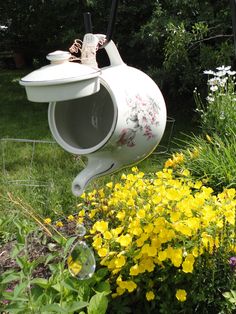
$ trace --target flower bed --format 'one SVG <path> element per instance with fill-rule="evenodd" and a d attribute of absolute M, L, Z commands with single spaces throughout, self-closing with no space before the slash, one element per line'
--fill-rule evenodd
<path fill-rule="evenodd" d="M 234 266 L 230 265 L 230 258 L 235 255 L 235 214 L 236 196 L 235 189 L 225 189 L 222 193 L 215 194 L 212 188 L 206 186 L 200 180 L 195 181 L 191 178 L 189 170 L 185 169 L 180 176 L 176 176 L 172 170 L 165 168 L 154 175 L 147 176 L 134 167 L 133 172 L 127 175 L 123 174 L 119 183 L 108 183 L 104 189 L 96 190 L 83 195 L 84 202 L 80 206 L 86 206 L 86 210 L 82 209 L 78 214 L 90 227 L 90 235 L 87 240 L 92 236 L 92 245 L 97 255 L 98 267 L 106 267 L 109 271 L 109 281 L 112 287 L 112 298 L 120 298 L 132 294 L 144 303 L 151 302 L 150 308 L 158 310 L 170 308 L 173 314 L 181 309 L 188 309 L 192 311 L 198 308 L 216 310 L 224 300 L 222 293 L 230 289 L 234 281 L 232 270 Z M 210 280 L 205 287 L 206 279 Z"/>

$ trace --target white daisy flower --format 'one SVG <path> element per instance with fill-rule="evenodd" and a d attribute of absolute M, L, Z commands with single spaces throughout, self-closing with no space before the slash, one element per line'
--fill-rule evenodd
<path fill-rule="evenodd" d="M 219 71 L 229 71 L 231 68 L 231 66 L 226 66 L 226 68 L 223 64 L 222 66 L 215 68 Z"/>
<path fill-rule="evenodd" d="M 214 92 L 218 90 L 218 86 L 214 85 L 215 86 L 211 86 L 210 89 L 210 90 Z"/>
<path fill-rule="evenodd" d="M 232 76 L 236 74 L 236 71 L 232 71 L 231 70 L 227 71 L 227 74 L 230 76 Z"/>
<path fill-rule="evenodd" d="M 216 75 L 216 73 L 214 71 L 210 70 L 206 70 L 202 73 L 209 75 Z"/>
<path fill-rule="evenodd" d="M 206 99 L 209 103 L 213 103 L 215 99 L 214 98 L 214 97 L 207 96 Z"/>
<path fill-rule="evenodd" d="M 227 72 L 224 70 L 220 70 L 222 71 L 219 71 L 215 74 L 219 77 L 222 77 L 226 75 Z"/>

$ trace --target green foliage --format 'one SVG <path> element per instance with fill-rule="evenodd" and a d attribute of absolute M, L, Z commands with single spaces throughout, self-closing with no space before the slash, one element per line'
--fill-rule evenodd
<path fill-rule="evenodd" d="M 236 153 L 236 133 L 231 132 L 227 138 L 223 138 L 216 134 L 212 134 L 212 136 L 190 136 L 184 141 L 187 145 L 188 149 L 182 151 L 184 155 L 184 162 L 176 167 L 176 171 L 181 172 L 185 167 L 188 168 L 196 179 L 206 180 L 207 184 L 214 187 L 215 189 L 219 190 L 225 187 L 236 187 L 236 174 L 235 159 L 234 157 Z"/>
<path fill-rule="evenodd" d="M 45 54 L 53 49 L 58 48 L 68 47 L 73 41 L 83 29 L 83 25 L 77 23 L 78 19 L 83 19 L 82 13 L 86 11 L 87 1 L 78 0 L 74 1 L 62 0 L 58 1 L 50 0 L 45 1 L 29 0 L 18 1 L 6 0 L 1 5 L 2 20 L 8 27 L 7 32 L 7 36 L 11 41 L 11 48 L 17 52 L 23 52 L 26 57 L 39 57 L 43 56 L 45 59 Z"/>
<path fill-rule="evenodd" d="M 223 293 L 223 295 L 226 299 L 229 305 L 229 307 L 231 310 L 235 310 L 236 308 L 236 292 L 235 290 L 231 290 L 228 292 Z"/>
<path fill-rule="evenodd" d="M 75 238 L 66 239 L 62 237 L 60 238 L 52 236 L 51 242 L 57 243 L 57 249 L 45 255 L 42 255 L 36 259 L 30 258 L 29 236 L 29 230 L 23 242 L 22 234 L 25 232 L 22 225 L 18 223 L 18 240 L 12 255 L 18 265 L 19 271 L 17 268 L 8 270 L 0 274 L 1 287 L 0 288 L 0 311 L 5 311 L 10 314 L 17 313 L 82 313 L 87 309 L 87 314 L 101 314 L 106 313 L 108 302 L 107 297 L 110 292 L 110 287 L 107 281 L 104 280 L 104 276 L 99 272 L 91 279 L 80 281 L 70 275 L 69 271 L 65 268 L 68 253 Z M 43 278 L 35 276 L 38 267 L 43 264 L 49 268 L 51 274 L 47 277 Z M 39 234 L 37 232 L 33 234 L 35 241 Z"/>
<path fill-rule="evenodd" d="M 143 52 L 146 53 L 145 59 L 146 65 L 150 66 L 150 72 L 162 88 L 166 95 L 171 96 L 177 107 L 176 100 L 180 99 L 178 94 L 191 95 L 194 87 L 204 88 L 204 79 L 201 75 L 204 69 L 216 67 L 219 64 L 231 64 L 234 56 L 230 6 L 228 1 L 216 1 L 212 2 L 200 1 L 156 1 L 153 12 L 147 22 L 142 24 L 140 30 L 140 36 L 146 48 Z M 152 72 L 153 65 L 157 69 L 155 73 Z M 182 106 L 175 109 L 183 111 Z M 183 104 L 185 111 L 188 104 Z"/>
<path fill-rule="evenodd" d="M 113 38 L 117 45 L 124 61 L 149 73 L 162 88 L 166 96 L 176 100 L 181 94 L 192 98 L 192 92 L 195 86 L 203 87 L 204 78 L 200 75 L 203 69 L 216 67 L 219 63 L 224 64 L 231 64 L 234 58 L 232 29 L 230 5 L 228 1 L 201 1 L 197 0 L 191 1 L 162 1 L 150 0 L 141 2 L 138 6 L 136 1 L 119 0 L 116 26 Z M 73 1 L 63 0 L 31 1 L 27 0 L 19 1 L 6 0 L 1 5 L 1 15 L 2 23 L 9 26 L 6 37 L 11 40 L 13 50 L 19 50 L 34 59 L 34 64 L 39 65 L 44 60 L 47 53 L 56 49 L 68 49 L 76 38 L 82 39 L 84 32 L 83 13 L 88 11 L 92 13 L 93 33 L 106 33 L 111 2 L 107 0 L 79 0 Z M 185 110 L 189 104 L 184 104 Z"/>
<path fill-rule="evenodd" d="M 209 76 L 208 81 L 208 93 L 206 100 L 202 100 L 200 94 L 195 90 L 194 95 L 196 104 L 200 119 L 201 135 L 191 135 L 186 137 L 184 141 L 186 145 L 182 152 L 182 158 L 174 154 L 172 160 L 170 158 L 166 163 L 167 166 L 173 166 L 177 171 L 181 172 L 185 167 L 190 170 L 193 176 L 197 179 L 206 180 L 207 184 L 218 190 L 228 187 L 236 187 L 235 157 L 236 151 L 236 122 L 235 106 L 236 102 L 235 93 L 235 72 L 230 70 L 230 66 L 226 67 L 222 66 L 217 68 L 216 72 L 211 70 L 203 72 Z"/>
<path fill-rule="evenodd" d="M 18 267 L 0 274 L 0 310 L 10 313 L 86 313 L 91 314 L 112 313 L 145 313 L 149 314 L 160 313 L 233 313 L 235 300 L 235 270 L 230 267 L 229 260 L 235 253 L 235 189 L 236 176 L 235 172 L 236 134 L 226 125 L 220 124 L 219 130 L 226 128 L 230 136 L 222 136 L 212 131 L 207 137 L 190 137 L 188 149 L 177 155 L 169 163 L 174 169 L 173 173 L 167 169 L 154 174 L 156 167 L 154 159 L 142 164 L 149 175 L 145 176 L 134 168 L 132 174 L 126 172 L 121 179 L 114 175 L 108 186 L 105 179 L 96 183 L 97 189 L 88 194 L 81 209 L 87 213 L 85 221 L 92 233 L 85 240 L 93 244 L 97 252 L 97 270 L 92 278 L 82 281 L 73 278 L 65 267 L 66 259 L 74 238 L 66 239 L 57 233 L 50 238 L 43 236 L 41 230 L 31 234 L 35 226 L 28 217 L 22 220 L 20 201 L 13 206 L 5 196 L 10 187 L 1 186 L 1 216 L 0 224 L 4 229 L 2 235 L 2 243 L 6 242 L 10 237 L 6 230 L 7 225 L 14 229 L 16 241 L 12 256 Z M 51 192 L 53 215 L 56 220 L 62 216 L 62 210 L 76 211 L 76 201 L 72 199 L 70 190 L 66 190 L 65 185 L 70 182 L 78 163 L 60 151 L 40 149 L 36 163 L 43 172 L 55 171 L 58 186 Z M 37 112 L 37 105 L 26 108 L 24 96 L 19 97 L 6 92 L 4 100 L 10 107 L 2 106 L 2 113 L 10 112 L 15 122 L 6 124 L 4 114 L 0 116 L 0 126 L 1 134 L 13 135 L 19 122 L 14 117 L 15 112 L 19 112 L 19 119 L 27 117 L 17 110 L 19 103 L 29 116 L 36 111 L 33 119 L 28 118 L 28 128 L 19 128 L 19 135 L 40 134 L 39 138 L 48 138 L 49 132 L 43 128 L 46 123 L 43 118 L 45 107 Z M 48 205 L 42 196 L 43 190 L 32 189 L 28 195 L 26 189 L 19 195 L 27 198 L 32 206 L 28 208 L 31 218 L 38 218 L 42 213 L 49 214 L 34 204 Z M 29 255 L 30 250 L 29 239 L 31 235 L 50 251 L 36 259 L 31 259 Z M 22 165 L 18 165 L 13 147 L 9 153 L 8 175 L 23 174 L 20 170 Z M 138 250 L 142 256 L 144 271 L 140 268 L 138 276 L 129 274 L 134 260 L 139 264 Z M 228 101 L 234 97 L 234 88 L 227 87 L 228 95 L 224 100 L 219 93 L 219 99 L 226 109 Z M 48 272 L 42 277 L 34 275 L 40 265 L 48 266 Z M 200 24 L 190 31 L 201 39 L 199 33 L 204 32 L 205 25 Z M 47 162 L 53 153 L 55 158 L 54 164 L 47 167 L 41 162 L 44 158 Z M 142 246 L 135 247 L 139 236 L 148 236 L 144 241 Z M 187 290 L 187 298 L 180 294 L 180 301 L 176 295 L 177 291 Z M 112 229 L 122 226 L 122 234 L 114 235 Z M 24 161 L 30 150 L 26 147 L 20 158 Z M 208 118 L 217 121 L 218 116 L 211 110 Z M 154 299 L 149 301 L 146 292 L 155 291 Z M 34 127 L 35 119 L 44 121 L 43 125 Z M 133 238 L 131 249 L 127 243 L 128 235 Z M 153 259 L 154 269 L 150 269 L 149 258 Z M 40 171 L 35 169 L 33 174 L 39 179 Z M 185 24 L 177 29 L 180 37 Z M 115 299 L 109 298 L 110 290 L 115 293 Z M 183 53 L 186 37 L 180 45 Z M 159 252 L 153 256 L 154 245 Z M 209 109 L 201 107 L 203 115 Z M 126 211 L 126 220 L 122 221 L 122 216 Z M 5 212 L 11 217 L 5 220 Z M 106 249 L 107 255 L 99 249 Z M 108 231 L 114 236 L 110 239 Z M 127 258 L 125 264 L 121 257 Z M 214 187 L 214 191 L 205 185 Z M 173 239 L 170 230 L 174 230 Z M 169 26 L 175 29 L 174 23 Z M 230 108 L 227 114 L 230 119 Z M 164 241 L 159 245 L 157 240 Z M 138 227 L 142 228 L 142 232 L 138 231 Z M 101 238 L 103 243 L 96 241 Z M 121 290 L 115 290 L 120 285 Z M 195 225 L 196 219 L 200 223 Z M 188 5 L 184 0 L 183 5 Z M 119 275 L 123 277 L 118 280 Z"/>

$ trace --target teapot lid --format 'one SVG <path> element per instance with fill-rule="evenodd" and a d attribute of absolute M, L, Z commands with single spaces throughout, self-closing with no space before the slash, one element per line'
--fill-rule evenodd
<path fill-rule="evenodd" d="M 83 64 L 71 62 L 69 60 L 71 56 L 70 52 L 58 50 L 48 54 L 46 58 L 51 61 L 51 64 L 45 66 L 39 69 L 32 72 L 24 77 L 20 80 L 20 84 L 24 86 L 35 86 L 58 85 L 73 82 L 85 80 L 98 77 L 101 71 L 97 68 L 92 67 Z"/>

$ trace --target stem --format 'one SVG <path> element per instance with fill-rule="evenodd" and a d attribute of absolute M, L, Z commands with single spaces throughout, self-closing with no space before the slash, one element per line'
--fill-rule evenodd
<path fill-rule="evenodd" d="M 8 193 L 8 196 L 12 203 L 19 206 L 32 218 L 38 223 L 47 234 L 48 236 L 53 237 L 53 235 L 50 231 L 41 221 L 42 220 L 43 220 L 34 210 L 28 203 L 27 206 L 26 206 L 20 198 L 17 198 L 15 201 L 10 193 Z M 56 233 L 62 238 L 65 240 L 68 240 L 52 225 L 49 226 L 53 229 L 53 231 Z M 27 207 L 28 205 L 28 209 Z"/>

